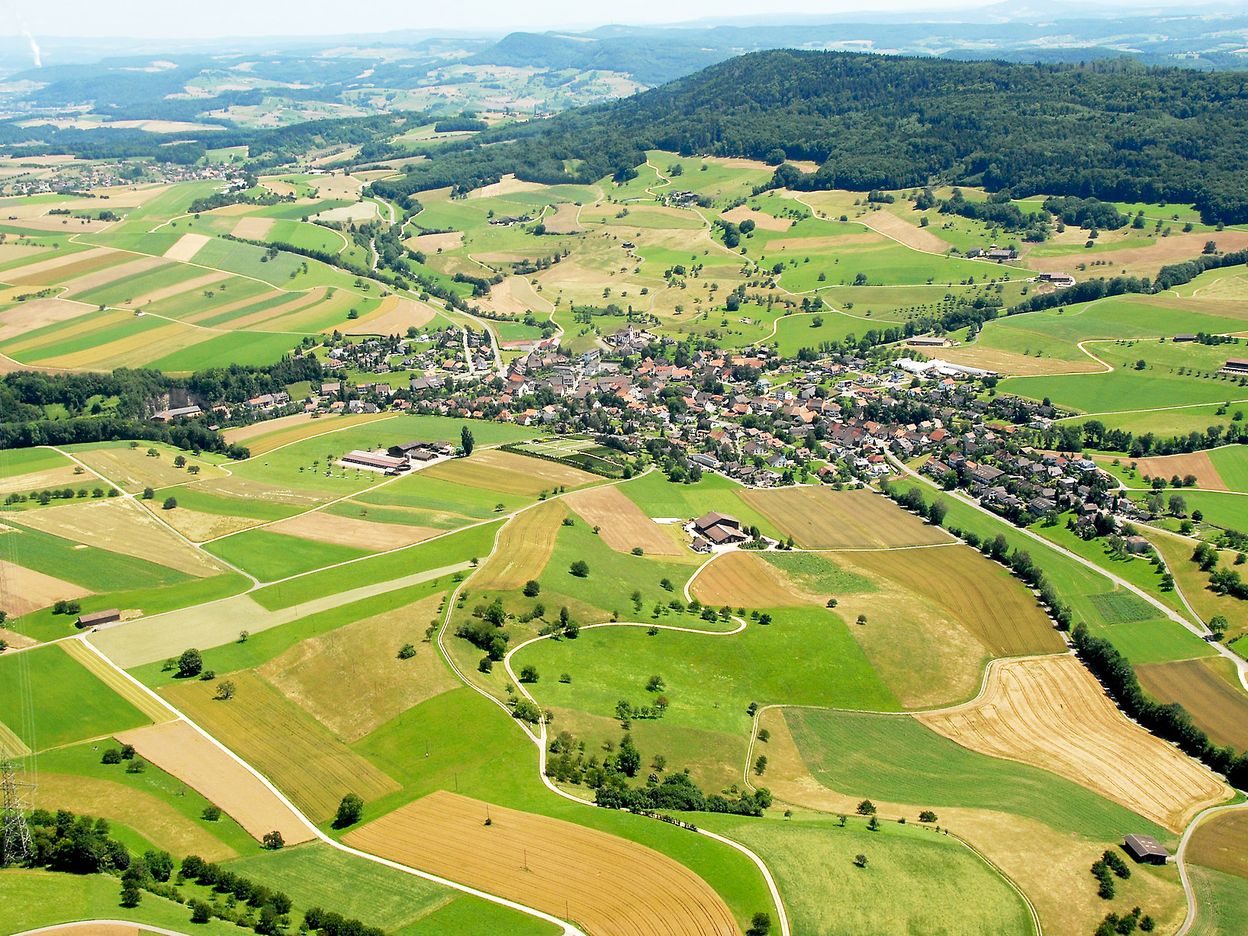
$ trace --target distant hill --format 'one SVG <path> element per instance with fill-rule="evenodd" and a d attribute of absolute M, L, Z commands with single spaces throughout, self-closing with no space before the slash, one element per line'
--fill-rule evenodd
<path fill-rule="evenodd" d="M 900 188 L 942 181 L 1013 190 L 1018 195 L 1042 192 L 1120 199 L 1195 203 L 1208 221 L 1248 222 L 1248 175 L 1238 143 L 1248 138 L 1248 73 L 1153 69 L 1120 62 L 1067 65 L 1033 65 L 783 50 L 747 54 L 619 102 L 570 111 L 550 120 L 492 132 L 413 167 L 406 177 L 376 186 L 394 197 L 448 184 L 470 187 L 508 172 L 540 182 L 588 181 L 641 163 L 646 148 L 770 159 L 815 160 L 823 166 L 816 175 L 798 176 L 787 167 L 777 181 L 801 188 Z"/>

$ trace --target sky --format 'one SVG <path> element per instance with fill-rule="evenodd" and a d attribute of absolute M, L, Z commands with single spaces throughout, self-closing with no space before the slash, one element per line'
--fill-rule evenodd
<path fill-rule="evenodd" d="M 335 0 L 213 0 L 207 3 L 188 0 L 48 0 L 39 4 L 26 0 L 0 0 L 0 35 L 20 35 L 27 30 L 35 36 L 170 38 L 207 38 L 217 36 L 276 36 L 369 33 L 414 29 L 460 29 L 491 32 L 516 29 L 588 28 L 609 23 L 666 23 L 704 18 L 767 14 L 778 20 L 785 14 L 827 14 L 869 10 L 873 12 L 969 8 L 986 5 L 994 0 L 681 0 L 630 0 L 628 4 L 566 0 L 460 0 L 450 3 L 427 0 L 367 0 L 356 4 Z M 1119 5 L 1127 0 L 1108 0 Z"/>

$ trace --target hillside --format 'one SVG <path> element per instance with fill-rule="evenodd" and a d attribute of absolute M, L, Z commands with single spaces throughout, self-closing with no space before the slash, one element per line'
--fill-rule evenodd
<path fill-rule="evenodd" d="M 587 181 L 640 164 L 644 149 L 819 161 L 821 171 L 805 178 L 786 171 L 780 181 L 798 188 L 897 188 L 943 181 L 1011 189 L 1016 196 L 1043 192 L 1128 200 L 1194 202 L 1207 222 L 1248 220 L 1248 173 L 1225 141 L 1243 138 L 1248 128 L 1248 81 L 1241 72 L 1207 73 L 1115 63 L 1043 66 L 785 50 L 743 55 L 620 102 L 576 110 L 521 129 L 502 129 L 412 168 L 406 178 L 378 184 L 376 190 L 393 198 L 444 185 L 475 185 L 509 172 L 537 182 Z M 507 140 L 514 144 L 485 148 L 480 144 Z"/>

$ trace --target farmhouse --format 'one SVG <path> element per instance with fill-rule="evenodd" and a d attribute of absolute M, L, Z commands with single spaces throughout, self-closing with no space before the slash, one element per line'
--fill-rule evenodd
<path fill-rule="evenodd" d="M 1231 358 L 1227 360 L 1220 372 L 1225 374 L 1236 375 L 1248 375 L 1248 359 Z"/>
<path fill-rule="evenodd" d="M 76 623 L 79 628 L 85 628 L 97 626 L 102 624 L 115 622 L 120 620 L 120 609 L 109 609 L 84 614 L 80 615 Z"/>
<path fill-rule="evenodd" d="M 341 462 L 345 465 L 351 465 L 392 473 L 396 473 L 407 470 L 410 466 L 410 462 L 405 458 L 356 450 L 348 453 L 341 458 Z"/>
<path fill-rule="evenodd" d="M 435 460 L 441 454 L 449 454 L 447 447 L 418 441 L 411 441 L 394 445 L 388 447 L 388 454 L 395 458 L 411 461 L 427 462 Z"/>
<path fill-rule="evenodd" d="M 726 545 L 741 542 L 747 539 L 747 534 L 743 531 L 741 523 L 737 518 L 715 512 L 710 512 L 693 521 L 693 529 L 694 533 L 712 545 Z"/>
<path fill-rule="evenodd" d="M 1160 865 L 1164 865 L 1171 856 L 1155 837 L 1132 834 L 1127 834 L 1124 840 L 1124 847 L 1137 862 Z"/>
<path fill-rule="evenodd" d="M 153 420 L 167 423 L 179 418 L 193 418 L 202 415 L 203 411 L 199 406 L 195 404 L 185 406 L 168 408 L 157 412 L 152 416 Z"/>
<path fill-rule="evenodd" d="M 1036 282 L 1048 282 L 1058 288 L 1067 288 L 1075 285 L 1075 280 L 1073 276 L 1063 273 L 1040 273 L 1036 278 Z"/>

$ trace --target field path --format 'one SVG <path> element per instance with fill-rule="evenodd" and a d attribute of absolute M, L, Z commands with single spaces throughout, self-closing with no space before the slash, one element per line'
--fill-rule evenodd
<path fill-rule="evenodd" d="M 1027 528 L 1015 528 L 1017 532 L 1058 552 L 1067 558 L 1095 572 L 1142 599 L 1158 610 L 1168 619 L 1180 625 L 1204 641 L 1212 633 L 1203 623 L 1195 624 L 1132 583 L 1101 567 L 1095 563 L 1079 555 Z M 1206 640 L 1220 655 L 1234 662 L 1242 687 L 1248 692 L 1248 661 L 1219 642 Z M 928 481 L 895 457 L 888 455 L 892 464 L 905 474 L 926 486 L 931 487 Z M 977 502 L 957 491 L 948 491 L 947 494 L 985 514 L 1000 519 Z"/>
<path fill-rule="evenodd" d="M 789 919 L 774 876 L 761 857 L 747 846 L 726 837 L 702 828 L 697 828 L 696 833 L 725 845 L 746 856 L 759 871 L 770 893 L 776 912 L 780 936 L 792 936 Z M 441 625 L 437 630 L 436 645 L 446 663 L 463 683 L 500 709 L 511 719 L 513 714 L 506 704 L 470 680 L 455 662 L 443 642 L 459 595 L 471 580 L 469 575 L 449 596 Z M 547 730 L 544 722 L 539 726 L 540 730 L 536 732 L 513 718 L 538 751 L 538 775 L 544 786 L 554 794 L 576 803 L 597 808 L 593 802 L 565 791 L 550 780 L 546 773 L 547 747 Z M 741 632 L 746 626 L 746 621 L 735 617 L 738 625 L 733 631 L 704 631 L 699 629 L 635 622 L 612 622 L 583 626 L 581 630 L 607 626 L 658 627 L 662 629 L 725 636 Z M 504 664 L 514 684 L 529 701 L 536 703 L 523 684 L 511 674 L 510 660 L 515 651 L 534 641 L 529 640 L 515 648 L 504 657 Z M 497 549 L 501 537 L 497 533 L 489 554 L 482 559 L 482 566 Z"/>
<path fill-rule="evenodd" d="M 204 738 L 253 776 L 279 800 L 315 838 L 340 851 L 479 898 L 535 917 L 557 926 L 565 936 L 589 936 L 572 924 L 518 902 L 497 896 L 457 882 L 394 862 L 342 844 L 317 828 L 280 790 L 257 770 L 176 708 L 128 673 L 88 642 L 82 641 L 121 678 L 130 682 L 138 690 L 148 695 L 155 704 L 163 706 L 176 718 L 180 718 Z M 80 635 L 68 639 L 80 640 Z"/>

